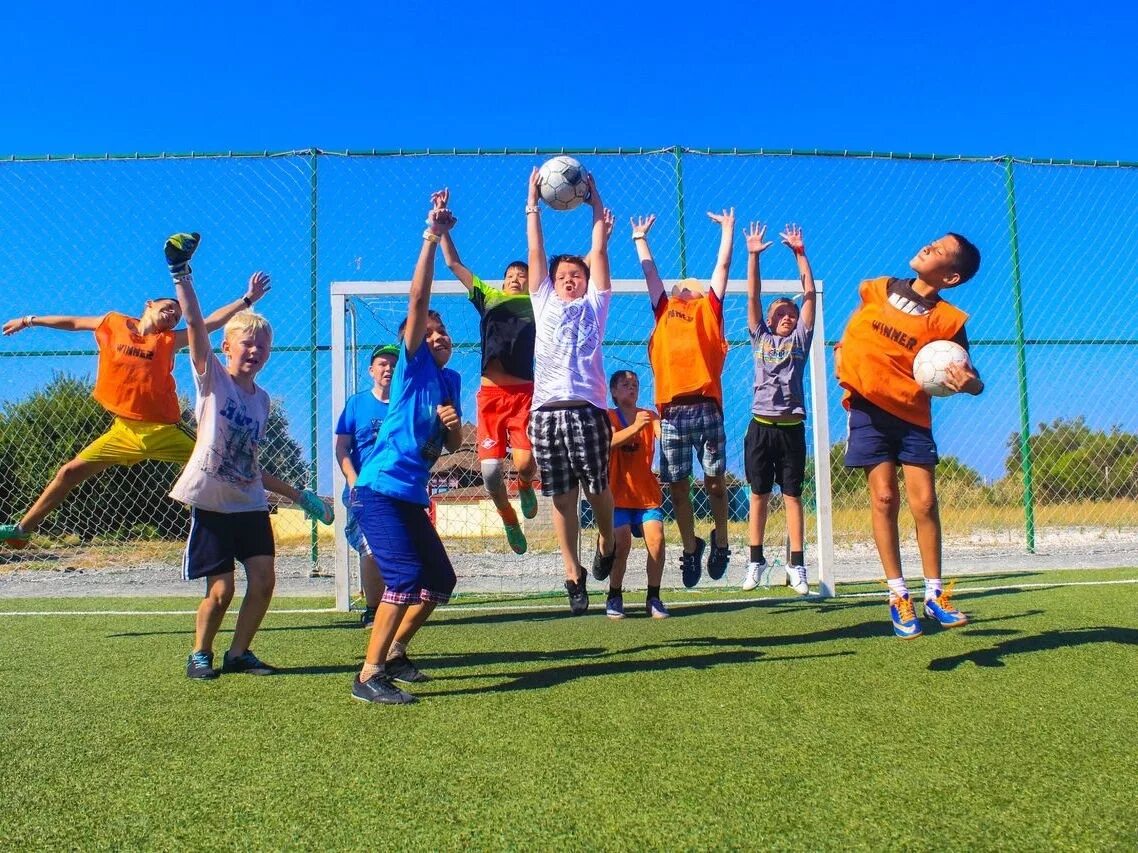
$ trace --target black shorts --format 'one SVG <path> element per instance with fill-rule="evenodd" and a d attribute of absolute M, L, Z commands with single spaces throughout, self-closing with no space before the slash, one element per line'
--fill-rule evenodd
<path fill-rule="evenodd" d="M 769 494 L 776 482 L 784 496 L 801 497 L 805 474 L 806 444 L 804 423 L 782 426 L 759 423 L 752 418 L 745 438 L 744 449 L 745 475 L 753 494 Z"/>
<path fill-rule="evenodd" d="M 221 513 L 193 507 L 191 511 L 191 525 L 182 564 L 183 579 L 188 580 L 235 572 L 235 561 L 244 562 L 251 557 L 275 555 L 275 543 L 268 510 L 231 513 Z"/>

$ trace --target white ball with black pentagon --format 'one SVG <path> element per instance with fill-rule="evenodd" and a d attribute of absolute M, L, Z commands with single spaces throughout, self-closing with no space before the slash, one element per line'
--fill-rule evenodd
<path fill-rule="evenodd" d="M 587 199 L 589 192 L 587 178 L 588 174 L 580 162 L 573 157 L 562 155 L 551 158 L 539 168 L 539 189 L 541 196 L 548 206 L 556 210 L 570 210 L 578 206 Z"/>
<path fill-rule="evenodd" d="M 950 396 L 956 392 L 945 384 L 947 367 L 954 363 L 966 366 L 970 364 L 967 351 L 957 343 L 949 340 L 936 340 L 922 347 L 915 357 L 913 367 L 913 376 L 922 389 L 931 396 L 940 397 Z"/>

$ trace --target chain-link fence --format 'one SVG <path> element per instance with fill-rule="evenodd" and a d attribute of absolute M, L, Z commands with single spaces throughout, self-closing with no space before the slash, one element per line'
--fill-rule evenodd
<path fill-rule="evenodd" d="M 1138 556 L 1138 409 L 1129 392 L 1138 371 L 1138 335 L 1127 307 L 1138 293 L 1132 274 L 1138 250 L 1138 165 L 831 153 L 672 150 L 573 152 L 594 172 L 605 201 L 619 217 L 611 251 L 614 278 L 641 276 L 626 224 L 628 215 L 654 212 L 653 250 L 665 279 L 709 276 L 719 234 L 704 212 L 735 206 L 740 227 L 752 220 L 802 224 L 815 274 L 824 280 L 827 342 L 835 343 L 857 301 L 857 283 L 870 275 L 907 275 L 907 261 L 925 242 L 950 230 L 962 232 L 983 250 L 981 273 L 949 298 L 969 313 L 968 331 L 986 392 L 934 403 L 947 568 L 1134 563 Z M 332 281 L 409 279 L 431 190 L 449 185 L 459 222 L 454 234 L 465 263 L 489 281 L 525 252 L 523 207 L 529 169 L 554 152 L 300 152 L 282 154 L 25 159 L 0 160 L 0 288 L 3 319 L 20 315 L 138 313 L 147 298 L 171 293 L 160 247 L 172 230 L 198 230 L 204 238 L 194 264 L 199 294 L 206 310 L 239 297 L 252 270 L 266 269 L 274 287 L 259 307 L 274 323 L 274 355 L 260 378 L 277 403 L 278 433 L 269 467 L 330 494 L 332 480 L 329 286 Z M 34 328 L 0 341 L 0 523 L 18 520 L 59 466 L 105 429 L 110 419 L 87 395 L 95 368 L 92 336 Z M 0 548 L 0 564 L 29 565 L 176 564 L 185 511 L 163 498 L 176 474 L 168 465 L 148 464 L 99 476 L 77 490 L 22 552 Z M 838 569 L 875 566 L 862 476 L 842 469 L 840 440 L 830 456 Z M 332 538 L 283 507 L 274 520 L 282 558 L 331 568 Z M 583 251 L 588 241 L 587 212 L 546 215 L 547 245 L 551 251 Z M 646 307 L 628 298 L 609 321 L 609 340 L 626 340 L 650 319 Z M 457 340 L 469 421 L 478 379 L 477 334 Z M 746 378 L 726 383 L 728 424 L 745 421 L 751 395 Z M 776 247 L 763 256 L 764 278 L 796 278 L 792 255 Z M 647 358 L 625 346 L 610 350 L 610 369 L 635 361 L 644 381 Z M 846 434 L 837 392 L 824 415 L 835 441 Z M 742 430 L 730 427 L 731 473 L 741 479 Z M 746 323 L 729 315 L 727 333 L 736 348 L 746 347 Z M 184 396 L 193 394 L 187 358 L 178 358 L 175 375 Z M 745 249 L 737 238 L 731 278 L 745 276 Z M 742 520 L 731 538 L 737 555 L 747 544 Z M 781 514 L 773 513 L 769 541 L 781 541 Z"/>

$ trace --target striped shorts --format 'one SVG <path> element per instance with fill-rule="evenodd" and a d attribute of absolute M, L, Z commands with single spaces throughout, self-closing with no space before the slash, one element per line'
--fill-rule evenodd
<path fill-rule="evenodd" d="M 543 495 L 550 496 L 565 494 L 581 483 L 589 494 L 598 494 L 609 487 L 609 464 L 612 429 L 607 413 L 591 406 L 532 411 L 528 431 L 539 473 Z"/>

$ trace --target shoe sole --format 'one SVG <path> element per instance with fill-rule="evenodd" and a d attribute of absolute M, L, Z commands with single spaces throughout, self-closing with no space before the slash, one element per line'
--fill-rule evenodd
<path fill-rule="evenodd" d="M 910 634 L 904 634 L 898 633 L 894 628 L 895 637 L 902 640 L 909 640 L 918 638 L 922 636 L 923 632 L 918 630 L 917 632 Z"/>
<path fill-rule="evenodd" d="M 416 703 L 418 701 L 417 697 L 411 696 L 408 701 L 400 700 L 389 701 L 379 700 L 375 700 L 359 696 L 353 692 L 351 695 L 353 699 L 369 704 L 394 705 L 407 705 Z"/>
<path fill-rule="evenodd" d="M 187 678 L 190 680 L 201 681 L 214 680 L 221 676 L 219 672 L 215 671 L 210 674 L 205 674 L 195 675 L 187 674 Z"/>
<path fill-rule="evenodd" d="M 606 617 L 613 620 L 620 620 L 625 618 L 625 613 L 616 613 L 606 612 Z"/>

